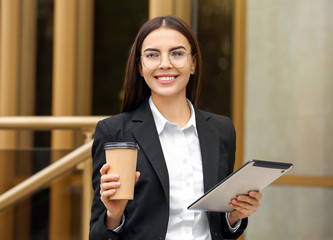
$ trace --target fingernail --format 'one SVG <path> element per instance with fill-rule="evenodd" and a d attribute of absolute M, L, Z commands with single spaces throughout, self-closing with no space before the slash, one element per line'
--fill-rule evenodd
<path fill-rule="evenodd" d="M 107 166 L 107 164 L 105 164 L 104 163 L 103 168 L 106 168 Z"/>
<path fill-rule="evenodd" d="M 249 195 L 253 197 L 255 194 L 254 192 L 250 192 Z"/>
<path fill-rule="evenodd" d="M 116 182 L 115 184 L 116 186 L 120 186 L 120 182 Z"/>
<path fill-rule="evenodd" d="M 111 189 L 113 190 L 110 190 L 111 194 L 113 194 L 117 191 L 115 189 Z"/>
<path fill-rule="evenodd" d="M 238 196 L 237 198 L 238 200 L 242 200 L 243 199 L 242 196 Z"/>
<path fill-rule="evenodd" d="M 114 179 L 118 179 L 119 177 L 119 175 L 117 174 L 115 174 L 113 175 Z"/>

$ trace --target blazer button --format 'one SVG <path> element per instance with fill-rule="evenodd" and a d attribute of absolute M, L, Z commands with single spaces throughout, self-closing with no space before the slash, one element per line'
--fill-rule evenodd
<path fill-rule="evenodd" d="M 218 233 L 214 233 L 214 236 L 217 240 L 218 236 Z"/>

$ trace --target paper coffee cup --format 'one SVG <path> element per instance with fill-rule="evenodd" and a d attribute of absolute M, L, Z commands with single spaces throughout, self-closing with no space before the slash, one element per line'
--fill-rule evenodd
<path fill-rule="evenodd" d="M 115 174 L 119 174 L 120 187 L 116 189 L 116 193 L 110 197 L 111 200 L 124 199 L 133 200 L 134 196 L 135 175 L 136 169 L 137 158 L 138 144 L 131 142 L 107 142 L 104 146 L 106 157 L 106 161 L 110 166 L 108 173 Z"/>

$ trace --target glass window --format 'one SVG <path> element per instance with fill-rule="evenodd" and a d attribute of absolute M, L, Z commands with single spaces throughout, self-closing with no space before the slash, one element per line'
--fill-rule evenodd
<path fill-rule="evenodd" d="M 232 0 L 221 1 L 211 0 L 199 0 L 198 3 L 197 36 L 202 52 L 203 60 L 202 89 L 200 101 L 200 107 L 208 111 L 228 116 L 231 116 L 231 102 L 232 64 L 232 36 L 233 2 Z"/>
<path fill-rule="evenodd" d="M 144 1 L 95 1 L 94 45 L 93 86 L 93 115 L 113 115 L 119 113 L 122 100 L 121 93 L 124 77 L 126 63 L 130 48 L 134 40 L 138 30 L 141 26 L 148 18 L 148 0 Z"/>

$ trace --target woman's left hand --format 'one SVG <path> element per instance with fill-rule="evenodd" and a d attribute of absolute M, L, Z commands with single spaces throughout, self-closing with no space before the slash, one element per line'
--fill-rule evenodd
<path fill-rule="evenodd" d="M 232 227 L 239 219 L 242 219 L 250 216 L 255 212 L 256 212 L 259 206 L 261 205 L 260 200 L 262 198 L 262 194 L 259 192 L 254 191 L 250 191 L 248 195 L 240 195 L 231 201 L 230 206 L 233 210 L 233 211 L 228 214 L 228 217 L 229 223 Z"/>

